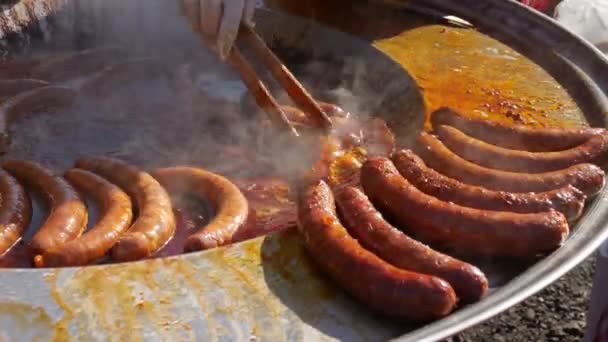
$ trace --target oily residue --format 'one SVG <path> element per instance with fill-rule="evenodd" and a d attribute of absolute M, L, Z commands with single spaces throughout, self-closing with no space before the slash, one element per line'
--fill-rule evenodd
<path fill-rule="evenodd" d="M 50 295 L 56 303 L 63 311 L 63 316 L 55 325 L 55 333 L 52 341 L 65 341 L 70 339 L 69 329 L 69 325 L 70 321 L 74 318 L 74 314 L 72 310 L 68 304 L 63 300 L 58 290 L 57 285 L 57 273 L 53 272 L 44 275 L 44 279 L 49 285 L 50 290 L 49 291 Z"/>
<path fill-rule="evenodd" d="M 387 54 L 405 68 L 415 80 L 423 94 L 427 115 L 441 106 L 448 106 L 475 117 L 487 118 L 505 123 L 516 123 L 534 126 L 555 126 L 570 127 L 584 124 L 584 118 L 580 110 L 564 88 L 543 69 L 509 47 L 475 30 L 449 27 L 438 25 L 430 25 L 410 29 L 394 37 L 376 41 L 374 45 Z"/>

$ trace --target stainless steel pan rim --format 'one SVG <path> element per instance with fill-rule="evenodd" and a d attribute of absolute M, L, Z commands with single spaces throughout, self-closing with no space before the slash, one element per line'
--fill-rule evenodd
<path fill-rule="evenodd" d="M 605 124 L 608 111 L 606 92 L 608 85 L 608 59 L 596 48 L 559 25 L 551 19 L 535 12 L 515 1 L 495 0 L 480 1 L 472 0 L 426 0 L 424 1 L 408 1 L 410 5 L 426 7 L 460 17 L 483 29 L 500 32 L 513 37 L 524 34 L 531 42 L 552 50 L 576 69 L 594 95 L 592 99 L 603 113 L 588 113 Z M 532 295 L 559 278 L 593 253 L 604 240 L 608 239 L 608 189 L 604 188 L 588 207 L 584 216 L 578 223 L 575 230 L 564 246 L 530 268 L 480 302 L 461 309 L 446 318 L 394 339 L 398 341 L 435 341 L 444 339 L 496 315 Z M 0 289 L 27 278 L 40 280 L 51 269 L 20 269 L 18 270 L 3 270 L 2 275 L 7 281 L 0 281 Z M 207 252 L 199 252 L 165 259 L 168 263 L 174 260 L 192 260 Z M 80 268 L 63 269 L 69 275 Z M 27 291 L 33 284 L 24 284 L 22 291 Z M 391 1 L 393 5 L 399 6 L 406 1 Z M 144 260 L 132 264 L 141 265 L 149 262 Z M 108 266 L 90 266 L 91 270 Z"/>
<path fill-rule="evenodd" d="M 521 274 L 480 302 L 465 308 L 443 319 L 395 339 L 395 341 L 435 341 L 447 338 L 488 319 L 523 301 L 558 279 L 576 266 L 595 251 L 608 237 L 608 189 L 604 188 L 587 208 L 584 217 L 577 223 L 575 231 L 564 246 Z M 451 1 L 431 0 L 413 2 L 436 8 L 464 19 L 483 29 L 495 30 L 499 28 L 504 32 L 513 36 L 524 35 L 533 43 L 538 43 L 540 47 L 553 49 L 556 54 L 573 64 L 585 78 L 603 112 L 594 114 L 602 119 L 605 124 L 608 111 L 606 95 L 608 88 L 608 58 L 599 49 L 560 25 L 556 21 L 529 8 L 514 0 L 499 0 L 477 1 L 473 0 Z"/>

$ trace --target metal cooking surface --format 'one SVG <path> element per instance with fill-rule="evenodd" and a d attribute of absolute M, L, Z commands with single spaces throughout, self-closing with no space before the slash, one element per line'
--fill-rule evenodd
<path fill-rule="evenodd" d="M 383 340 L 396 337 L 418 327 L 407 327 L 371 315 L 315 270 L 294 232 L 285 232 L 210 251 L 132 263 L 75 268 L 34 270 L 16 269 L 2 271 L 0 283 L 0 339 L 13 340 L 52 339 L 179 340 L 241 340 L 245 339 L 280 340 L 342 339 L 352 341 Z M 393 16 L 379 16 L 378 22 L 390 18 L 391 29 L 379 24 L 366 32 L 355 32 L 365 39 L 370 39 L 378 50 L 370 48 L 366 41 L 320 27 L 310 27 L 307 22 L 262 11 L 259 15 L 259 30 L 312 89 L 320 89 L 323 95 L 359 115 L 379 115 L 387 119 L 405 145 L 423 126 L 425 115 L 440 106 L 449 105 L 471 115 L 541 126 L 578 126 L 601 113 L 582 113 L 581 106 L 550 73 L 507 46 L 473 29 L 456 28 L 400 14 L 401 21 L 395 21 Z M 240 113 L 241 87 L 235 86 L 233 74 L 230 82 L 224 84 L 233 92 L 211 95 L 201 102 L 205 111 L 191 112 L 181 110 L 164 81 L 137 84 L 128 95 L 129 101 L 117 102 L 110 98 L 84 100 L 70 110 L 51 113 L 35 113 L 19 119 L 12 128 L 14 140 L 8 156 L 37 160 L 60 171 L 71 165 L 76 157 L 86 153 L 106 154 L 126 159 L 146 168 L 182 163 L 204 164 L 210 162 L 208 150 L 216 138 L 204 130 L 208 116 L 200 113 Z M 594 243 L 590 231 L 604 236 L 605 196 L 604 192 L 592 205 L 564 247 L 555 253 L 555 262 L 575 263 L 568 257 L 578 252 L 578 261 L 585 256 L 576 248 Z M 532 265 L 525 265 L 471 260 L 486 272 L 495 290 Z M 452 329 L 463 319 L 474 320 L 476 304 L 428 327 L 435 337 L 444 336 L 432 327 L 449 324 Z M 202 66 L 215 72 L 201 72 L 200 88 L 224 78 L 209 75 L 225 73 L 215 63 Z M 487 303 L 501 296 L 504 304 L 514 290 L 503 286 L 504 291 L 481 302 Z M 572 78 L 575 71 L 565 70 L 557 78 Z M 378 38 L 378 27 L 394 34 Z M 125 96 L 125 90 L 115 89 L 116 93 Z"/>

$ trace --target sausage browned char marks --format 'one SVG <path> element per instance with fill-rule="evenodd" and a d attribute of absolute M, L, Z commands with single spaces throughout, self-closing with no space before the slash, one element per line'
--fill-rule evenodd
<path fill-rule="evenodd" d="M 448 148 L 458 155 L 467 160 L 482 166 L 508 171 L 519 172 L 529 172 L 534 173 L 559 170 L 581 163 L 589 163 L 604 166 L 608 160 L 608 131 L 592 137 L 582 144 L 563 151 L 549 152 L 530 152 L 499 147 L 469 136 L 455 128 L 450 126 L 442 125 L 436 128 L 437 135 Z"/>
<path fill-rule="evenodd" d="M 395 165 L 403 177 L 420 190 L 425 193 L 441 200 L 479 209 L 528 213 L 547 211 L 552 208 L 564 214 L 570 220 L 578 219 L 582 212 L 586 197 L 581 191 L 570 185 L 554 190 L 543 192 L 514 193 L 502 191 L 496 191 L 473 185 L 465 184 L 455 179 L 445 176 L 426 166 L 422 159 L 410 150 L 402 150 L 395 153 L 392 158 Z"/>
<path fill-rule="evenodd" d="M 490 211 L 464 207 L 437 199 L 420 191 L 399 174 L 393 163 L 388 158 L 372 157 L 362 166 L 361 179 L 363 189 L 375 205 L 389 214 L 404 230 L 423 242 L 453 248 L 461 253 L 476 254 L 500 257 L 533 257 L 554 250 L 560 246 L 569 233 L 568 223 L 562 214 L 554 210 L 545 212 L 528 214 Z"/>
<path fill-rule="evenodd" d="M 185 247 L 185 251 L 195 251 L 213 248 L 231 243 L 234 235 L 246 222 L 248 213 L 248 202 L 237 186 L 224 177 L 198 168 L 188 167 L 171 167 L 157 170 L 152 174 L 169 193 L 178 195 L 186 193 L 192 193 L 209 201 L 215 210 L 216 215 L 209 223 L 187 238 Z"/>
<path fill-rule="evenodd" d="M 96 173 L 125 190 L 135 202 L 138 209 L 138 216 L 129 230 L 122 235 L 111 251 L 113 259 L 117 261 L 132 261 L 151 256 L 168 242 L 175 232 L 175 220 L 169 196 L 160 184 L 149 174 L 137 168 L 122 161 L 107 157 L 86 157 L 78 160 L 75 167 Z"/>
<path fill-rule="evenodd" d="M 436 277 L 403 270 L 393 266 L 362 247 L 347 231 L 340 223 L 336 215 L 334 198 L 328 185 L 322 181 L 318 181 L 306 189 L 299 203 L 298 220 L 299 231 L 304 238 L 305 245 L 310 254 L 324 271 L 345 290 L 374 310 L 383 314 L 416 321 L 427 321 L 443 317 L 450 313 L 455 307 L 457 299 L 453 289 L 446 281 Z"/>
<path fill-rule="evenodd" d="M 425 245 L 409 237 L 385 221 L 381 214 L 377 211 L 364 193 L 359 189 L 352 187 L 347 187 L 334 193 L 339 214 L 348 230 L 364 247 L 386 261 L 399 268 L 430 275 L 436 276 L 447 281 L 454 289 L 459 298 L 465 302 L 472 302 L 480 299 L 486 294 L 488 287 L 488 282 L 484 274 L 476 267 L 436 251 Z"/>
<path fill-rule="evenodd" d="M 427 165 L 448 176 L 469 184 L 480 186 L 494 190 L 514 192 L 539 192 L 548 191 L 571 185 L 582 191 L 588 198 L 598 193 L 604 185 L 604 171 L 596 165 L 590 164 L 578 164 L 562 170 L 535 174 L 517 173 L 487 168 L 472 163 L 460 157 L 447 148 L 438 138 L 422 131 L 419 136 L 420 145 L 418 149 L 419 154 L 427 164 Z"/>
<path fill-rule="evenodd" d="M 16 117 L 26 113 L 60 107 L 66 107 L 71 105 L 75 99 L 76 95 L 75 91 L 69 88 L 58 86 L 46 86 L 27 91 L 14 96 L 3 102 L 0 106 L 0 153 L 6 152 L 7 147 L 10 143 L 10 139 L 9 126 Z"/>
<path fill-rule="evenodd" d="M 10 97 L 18 94 L 19 93 L 50 85 L 48 82 L 42 80 L 34 79 L 0 79 L 0 97 Z"/>
<path fill-rule="evenodd" d="M 24 188 L 18 182 L 15 178 L 5 171 L 0 168 L 0 192 L 2 203 L 0 210 L 0 256 L 4 255 L 21 237 L 31 221 L 32 211 L 31 201 Z"/>
<path fill-rule="evenodd" d="M 578 145 L 584 142 L 593 136 L 605 132 L 605 129 L 599 128 L 533 128 L 520 125 L 504 125 L 499 123 L 486 120 L 476 119 L 466 117 L 450 108 L 443 107 L 431 114 L 431 122 L 434 128 L 440 125 L 449 125 L 457 128 L 471 136 L 486 142 L 502 147 L 534 152 L 557 151 L 567 149 Z"/>
<path fill-rule="evenodd" d="M 3 161 L 3 167 L 25 185 L 31 187 L 36 191 L 42 193 L 50 208 L 49 213 L 45 221 L 30 241 L 30 249 L 33 253 L 35 264 L 39 265 L 40 255 L 45 252 L 56 248 L 80 236 L 87 225 L 88 213 L 86 206 L 77 192 L 65 179 L 39 164 L 33 162 L 17 160 Z"/>
<path fill-rule="evenodd" d="M 82 193 L 92 196 L 99 205 L 100 218 L 94 227 L 81 236 L 43 254 L 40 263 L 46 267 L 73 266 L 86 265 L 104 256 L 116 242 L 121 234 L 128 228 L 131 223 L 133 215 L 131 201 L 128 195 L 119 188 L 96 174 L 81 169 L 71 169 L 65 172 L 64 177 L 77 189 Z"/>

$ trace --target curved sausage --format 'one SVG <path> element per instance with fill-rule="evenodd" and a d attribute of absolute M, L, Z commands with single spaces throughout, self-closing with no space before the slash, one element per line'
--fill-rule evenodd
<path fill-rule="evenodd" d="M 3 161 L 3 168 L 27 186 L 31 187 L 36 191 L 41 192 L 48 204 L 50 211 L 45 221 L 30 242 L 30 249 L 33 253 L 36 266 L 40 266 L 39 261 L 42 253 L 56 248 L 80 236 L 86 227 L 88 218 L 88 212 L 84 202 L 74 188 L 62 177 L 54 173 L 41 165 L 33 162 L 16 160 Z"/>
<path fill-rule="evenodd" d="M 434 112 L 431 116 L 431 122 L 434 128 L 440 125 L 447 125 L 455 127 L 469 135 L 486 142 L 499 146 L 507 148 L 535 152 L 557 151 L 571 148 L 584 142 L 595 135 L 605 132 L 606 130 L 602 128 L 533 128 L 520 125 L 505 125 L 487 120 L 475 119 L 466 117 L 450 108 L 444 107 Z"/>
<path fill-rule="evenodd" d="M 76 96 L 76 92 L 70 88 L 58 86 L 45 86 L 28 91 L 23 92 L 3 102 L 0 106 L 0 153 L 6 152 L 7 147 L 10 145 L 10 139 L 9 126 L 14 118 L 29 112 L 38 111 L 59 107 L 66 107 L 71 105 L 74 101 Z"/>
<path fill-rule="evenodd" d="M 469 136 L 454 127 L 442 125 L 436 128 L 437 135 L 448 148 L 466 160 L 486 167 L 515 172 L 529 172 L 533 173 L 560 170 L 580 163 L 590 163 L 602 166 L 608 162 L 608 132 L 596 135 L 579 145 L 566 150 L 553 152 L 530 152 L 499 147 Z"/>
<path fill-rule="evenodd" d="M 23 79 L 0 79 L 0 97 L 10 97 L 18 94 L 19 93 L 50 85 L 48 82 L 42 80 L 25 78 Z"/>
<path fill-rule="evenodd" d="M 402 176 L 421 191 L 446 202 L 452 202 L 460 205 L 479 209 L 525 213 L 543 212 L 553 208 L 562 213 L 570 220 L 578 218 L 581 214 L 585 203 L 586 197 L 581 191 L 570 185 L 554 190 L 543 192 L 514 193 L 502 191 L 496 191 L 477 186 L 466 184 L 452 178 L 445 176 L 426 166 L 422 159 L 410 150 L 400 150 L 393 155 L 392 160 Z"/>
<path fill-rule="evenodd" d="M 446 175 L 464 182 L 494 190 L 514 192 L 539 192 L 548 191 L 571 185 L 582 191 L 588 198 L 598 193 L 604 185 L 604 171 L 596 165 L 590 164 L 578 164 L 562 170 L 533 174 L 517 173 L 486 168 L 472 163 L 460 157 L 451 151 L 435 136 L 422 132 L 419 136 L 419 154 L 429 166 Z"/>
<path fill-rule="evenodd" d="M 21 237 L 27 228 L 31 220 L 32 214 L 32 207 L 30 199 L 25 190 L 18 182 L 17 180 L 4 170 L 0 169 L 0 194 L 2 201 L 0 208 L 0 256 L 4 255 Z"/>
<path fill-rule="evenodd" d="M 81 169 L 72 169 L 65 172 L 64 177 L 75 187 L 82 192 L 93 196 L 99 205 L 100 211 L 100 218 L 94 227 L 81 236 L 54 249 L 46 251 L 39 260 L 40 264 L 46 267 L 73 266 L 79 266 L 86 265 L 104 256 L 117 241 L 120 235 L 128 228 L 131 223 L 133 215 L 131 201 L 128 195 L 119 188 L 96 174 Z"/>
<path fill-rule="evenodd" d="M 466 302 L 472 302 L 480 299 L 486 294 L 488 287 L 488 282 L 484 274 L 476 267 L 436 251 L 425 245 L 409 237 L 385 221 L 381 214 L 377 211 L 364 193 L 359 189 L 352 187 L 347 187 L 335 193 L 336 202 L 340 216 L 348 230 L 363 246 L 384 260 L 399 268 L 430 275 L 436 276 L 447 281 L 454 289 L 459 298 Z"/>
<path fill-rule="evenodd" d="M 403 270 L 389 264 L 361 246 L 356 239 L 352 238 L 336 217 L 334 198 L 328 185 L 321 180 L 307 188 L 299 203 L 298 222 L 299 230 L 304 238 L 305 245 L 310 254 L 324 271 L 345 290 L 374 310 L 383 314 L 418 321 L 427 321 L 443 317 L 450 313 L 455 307 L 457 299 L 453 289 L 447 282 L 436 277 Z"/>
<path fill-rule="evenodd" d="M 228 244 L 232 242 L 234 234 L 245 224 L 248 214 L 248 202 L 237 186 L 224 177 L 201 169 L 189 167 L 171 167 L 157 170 L 152 174 L 169 193 L 182 194 L 186 192 L 193 193 L 209 201 L 214 208 L 216 215 L 209 223 L 187 238 L 185 247 L 185 251 L 195 251 L 208 249 Z"/>
<path fill-rule="evenodd" d="M 463 253 L 503 257 L 533 257 L 553 250 L 559 247 L 568 235 L 569 229 L 566 219 L 562 214 L 554 210 L 540 213 L 526 214 L 490 211 L 470 208 L 443 201 L 423 193 L 401 176 L 391 161 L 387 158 L 373 157 L 363 164 L 361 175 L 362 186 L 373 203 L 386 212 L 416 238 L 424 242 L 453 248 Z"/>
<path fill-rule="evenodd" d="M 76 163 L 76 167 L 96 173 L 125 190 L 135 202 L 138 209 L 138 216 L 128 231 L 123 234 L 112 248 L 112 258 L 117 261 L 132 261 L 151 256 L 168 242 L 174 234 L 176 224 L 169 196 L 160 184 L 149 174 L 135 167 L 116 159 L 105 157 L 89 157 L 79 159 Z"/>

